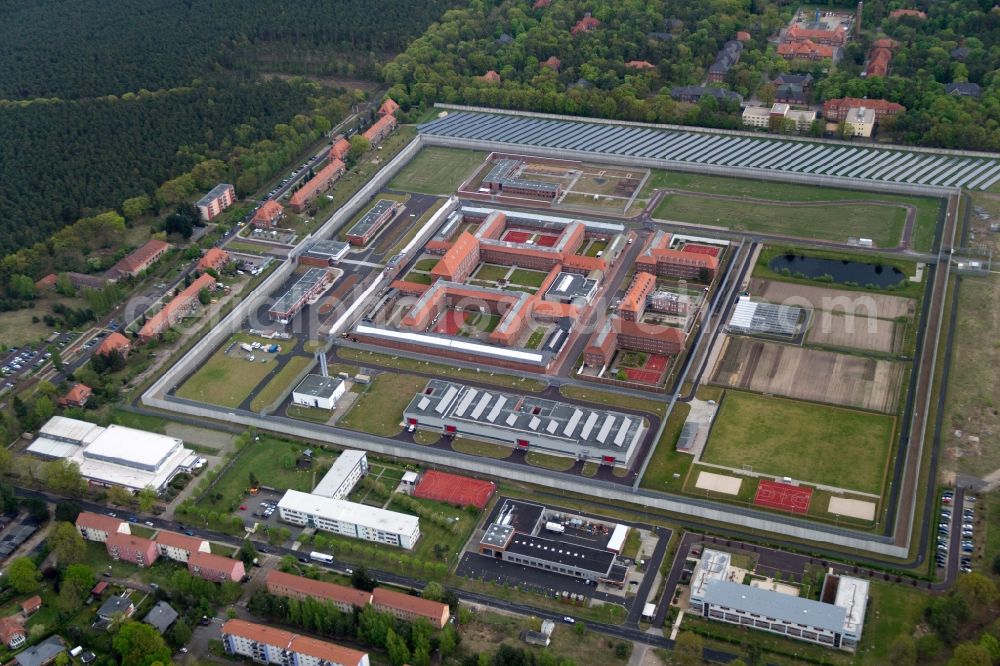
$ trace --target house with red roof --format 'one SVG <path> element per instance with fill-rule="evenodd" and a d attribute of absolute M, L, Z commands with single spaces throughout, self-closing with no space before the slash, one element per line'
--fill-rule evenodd
<path fill-rule="evenodd" d="M 400 107 L 394 100 L 390 98 L 386 98 L 380 107 L 378 111 L 378 115 L 395 115 Z"/>
<path fill-rule="evenodd" d="M 338 645 L 334 643 L 318 640 L 266 625 L 253 623 L 237 619 L 230 619 L 222 626 L 222 641 L 227 654 L 245 657 L 259 663 L 282 664 L 297 664 L 303 666 L 369 666 L 369 658 L 367 653 Z"/>
<path fill-rule="evenodd" d="M 350 149 L 350 142 L 342 136 L 336 140 L 331 147 L 329 152 L 328 161 L 337 160 L 344 160 L 348 154 Z"/>
<path fill-rule="evenodd" d="M 85 511 L 80 513 L 76 519 L 75 526 L 85 540 L 100 542 L 104 543 L 111 534 L 131 534 L 129 523 L 110 516 Z"/>
<path fill-rule="evenodd" d="M 271 228 L 275 227 L 280 219 L 285 215 L 282 207 L 277 201 L 271 200 L 267 200 L 255 213 L 251 222 L 255 228 Z M 333 149 L 331 149 L 331 154 L 333 153 Z"/>
<path fill-rule="evenodd" d="M 102 356 L 108 356 L 116 353 L 126 357 L 131 348 L 131 342 L 127 337 L 116 331 L 109 334 L 102 342 L 99 346 L 96 353 Z"/>
<path fill-rule="evenodd" d="M 501 77 L 496 71 L 491 69 L 486 72 L 480 79 L 488 83 L 494 83 L 499 84 L 501 81 Z"/>
<path fill-rule="evenodd" d="M 35 288 L 40 291 L 54 287 L 58 280 L 58 275 L 51 273 L 35 282 Z"/>
<path fill-rule="evenodd" d="M 447 624 L 450 614 L 449 605 L 379 587 L 372 592 L 372 604 L 377 611 L 391 614 L 395 617 L 404 621 L 412 622 L 419 618 L 427 619 L 435 628 L 441 629 Z"/>
<path fill-rule="evenodd" d="M 655 65 L 647 61 L 643 60 L 632 60 L 628 62 L 627 61 L 626 66 L 632 69 L 643 70 L 655 69 Z"/>
<path fill-rule="evenodd" d="M 92 394 L 92 389 L 87 385 L 80 383 L 75 383 L 68 392 L 58 399 L 59 406 L 64 407 L 77 407 L 81 408 L 85 407 Z"/>
<path fill-rule="evenodd" d="M 558 72 L 561 67 L 561 60 L 557 57 L 553 55 L 544 61 L 540 61 L 540 67 L 548 68 Z"/>
<path fill-rule="evenodd" d="M 363 136 L 368 139 L 371 145 L 375 146 L 382 142 L 397 126 L 397 121 L 394 115 L 382 115 L 376 122 L 363 133 Z"/>
<path fill-rule="evenodd" d="M 171 245 L 161 240 L 151 238 L 148 242 L 119 261 L 107 272 L 106 277 L 115 280 L 125 277 L 135 277 L 141 272 L 146 270 L 169 251 Z"/>
<path fill-rule="evenodd" d="M 203 552 L 193 552 L 187 562 L 189 573 L 213 582 L 222 582 L 229 580 L 236 582 L 240 582 L 246 574 L 243 561 Z"/>
<path fill-rule="evenodd" d="M 293 575 L 276 570 L 269 570 L 266 579 L 266 586 L 269 593 L 274 595 L 301 600 L 312 598 L 331 603 L 344 613 L 351 613 L 356 608 L 361 609 L 370 604 L 372 600 L 372 593 L 349 587 Z"/>
<path fill-rule="evenodd" d="M 23 622 L 19 616 L 14 615 L 0 619 L 0 641 L 9 648 L 13 650 L 18 649 L 26 644 L 27 637 Z"/>
<path fill-rule="evenodd" d="M 39 610 L 43 606 L 43 601 L 39 595 L 35 595 L 24 601 L 21 604 L 22 611 L 25 616 L 30 616 Z"/>
<path fill-rule="evenodd" d="M 157 545 L 153 540 L 132 535 L 116 533 L 109 535 L 105 543 L 108 554 L 115 561 L 123 560 L 142 567 L 149 567 L 155 562 L 159 554 Z"/>
<path fill-rule="evenodd" d="M 216 247 L 211 247 L 200 259 L 196 267 L 200 271 L 205 271 L 209 269 L 216 271 L 221 270 L 229 260 L 230 256 L 228 252 Z"/>
<path fill-rule="evenodd" d="M 161 555 L 178 562 L 187 563 L 193 553 L 210 553 L 210 545 L 208 541 L 197 537 L 189 536 L 161 529 L 156 535 L 154 539 Z"/>
<path fill-rule="evenodd" d="M 778 55 L 787 60 L 803 59 L 806 60 L 820 60 L 826 58 L 832 58 L 835 54 L 833 47 L 827 45 L 815 43 L 810 40 L 805 40 L 801 41 L 788 42 L 780 44 L 777 49 Z"/>
<path fill-rule="evenodd" d="M 889 18 L 893 19 L 897 19 L 905 17 L 912 17 L 921 20 L 927 20 L 927 14 L 921 10 L 909 9 L 897 9 L 890 12 Z"/>
<path fill-rule="evenodd" d="M 139 341 L 146 342 L 156 337 L 185 317 L 190 315 L 199 302 L 199 296 L 202 289 L 214 291 L 216 284 L 215 278 L 207 274 L 202 274 L 186 288 L 165 305 L 161 310 L 148 319 L 139 332 Z"/>
<path fill-rule="evenodd" d="M 330 161 L 311 179 L 292 195 L 289 201 L 292 210 L 296 212 L 302 212 L 322 193 L 328 191 L 334 184 L 346 171 L 346 164 L 338 159 Z"/>
<path fill-rule="evenodd" d="M 742 42 L 746 42 L 750 41 L 752 37 L 749 32 L 743 31 L 738 31 L 736 34 L 736 40 Z"/>
<path fill-rule="evenodd" d="M 594 30 L 601 25 L 600 21 L 592 16 L 590 12 L 586 12 L 583 18 L 582 18 L 571 28 L 570 32 L 574 36 Z"/>

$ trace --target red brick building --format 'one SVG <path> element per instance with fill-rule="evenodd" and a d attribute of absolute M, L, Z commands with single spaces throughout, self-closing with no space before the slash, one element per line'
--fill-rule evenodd
<path fill-rule="evenodd" d="M 478 239 L 468 232 L 463 232 L 432 270 L 431 274 L 433 279 L 441 279 L 454 282 L 462 282 L 467 279 L 480 260 L 480 249 Z"/>
<path fill-rule="evenodd" d="M 655 290 L 656 280 L 653 274 L 646 272 L 638 272 L 633 279 L 632 283 L 622 300 L 618 308 L 620 315 L 624 320 L 639 321 L 646 308 L 646 299 Z"/>
<path fill-rule="evenodd" d="M 499 84 L 501 81 L 501 77 L 496 71 L 491 69 L 479 78 L 485 82 Z"/>
<path fill-rule="evenodd" d="M 328 163 L 311 179 L 292 195 L 289 202 L 294 212 L 302 212 L 316 199 L 318 195 L 329 190 L 333 185 L 343 174 L 346 170 L 346 165 L 338 158 Z"/>
<path fill-rule="evenodd" d="M 633 69 L 640 70 L 644 70 L 655 69 L 655 65 L 647 61 L 643 60 L 633 60 L 626 63 L 626 67 Z"/>
<path fill-rule="evenodd" d="M 147 320 L 144 326 L 140 329 L 139 336 L 140 341 L 146 342 L 156 337 L 191 313 L 196 304 L 199 303 L 199 295 L 202 288 L 213 292 L 217 283 L 212 276 L 204 274 L 195 279 L 192 283 L 169 302 L 157 313 Z"/>
<path fill-rule="evenodd" d="M 109 334 L 102 342 L 97 350 L 97 354 L 104 356 L 116 353 L 125 356 L 129 353 L 131 346 L 130 340 L 119 332 L 116 331 Z"/>
<path fill-rule="evenodd" d="M 87 385 L 80 383 L 75 383 L 66 394 L 59 398 L 58 403 L 61 407 L 85 407 L 92 394 L 92 389 Z"/>
<path fill-rule="evenodd" d="M 135 277 L 141 272 L 147 269 L 170 250 L 171 245 L 161 240 L 151 239 L 141 247 L 137 249 L 119 261 L 108 271 L 107 276 L 111 279 L 119 279 L 123 277 Z"/>
<path fill-rule="evenodd" d="M 345 160 L 350 150 L 350 143 L 345 137 L 339 137 L 334 143 L 330 149 L 328 161 L 339 160 Z"/>
<path fill-rule="evenodd" d="M 338 608 L 341 612 L 350 613 L 356 608 L 361 609 L 370 604 L 372 599 L 372 593 L 344 586 L 293 575 L 276 570 L 269 570 L 266 579 L 267 592 L 274 595 L 301 600 L 308 598 L 314 598 L 329 602 Z"/>
<path fill-rule="evenodd" d="M 540 61 L 540 67 L 548 68 L 558 72 L 561 67 L 561 60 L 557 57 L 553 55 L 544 61 Z"/>
<path fill-rule="evenodd" d="M 684 331 L 678 328 L 643 322 L 626 320 L 618 316 L 612 316 L 606 320 L 604 324 L 591 338 L 584 350 L 584 364 L 590 367 L 599 367 L 609 365 L 617 348 L 671 356 L 679 354 L 683 348 L 685 337 Z"/>
<path fill-rule="evenodd" d="M 832 122 L 840 122 L 846 119 L 848 111 L 852 108 L 858 108 L 863 107 L 873 111 L 876 123 L 884 118 L 893 116 L 906 111 L 905 107 L 899 104 L 882 99 L 840 98 L 825 101 L 823 109 L 823 114 L 826 119 Z"/>
<path fill-rule="evenodd" d="M 109 536 L 105 543 L 108 554 L 113 560 L 123 560 L 144 567 L 149 567 L 155 562 L 159 554 L 157 544 L 149 539 L 131 535 L 116 533 Z"/>
<path fill-rule="evenodd" d="M 826 58 L 832 58 L 834 55 L 834 48 L 830 46 L 813 42 L 809 40 L 779 44 L 777 50 L 778 55 L 787 60 L 805 59 L 806 60 L 820 60 Z"/>
<path fill-rule="evenodd" d="M 583 18 L 582 18 L 571 28 L 570 32 L 574 36 L 578 35 L 582 33 L 591 31 L 600 26 L 601 22 L 592 16 L 590 12 L 586 12 Z"/>
<path fill-rule="evenodd" d="M 392 115 L 383 115 L 370 127 L 362 135 L 368 139 L 371 145 L 375 146 L 381 143 L 397 126 L 397 119 Z"/>
<path fill-rule="evenodd" d="M 268 200 L 256 211 L 251 221 L 252 225 L 257 228 L 271 228 L 276 227 L 281 218 L 285 215 L 282 206 L 276 201 L 272 200 Z"/>
<path fill-rule="evenodd" d="M 815 43 L 830 46 L 841 47 L 846 44 L 848 37 L 847 27 L 839 26 L 833 30 L 811 29 L 792 27 L 787 30 L 784 40 L 786 42 L 794 42 L 811 41 Z"/>
<path fill-rule="evenodd" d="M 229 580 L 239 583 L 245 575 L 245 569 L 242 561 L 203 552 L 193 552 L 187 560 L 188 569 L 191 574 L 213 582 L 222 582 Z"/>
<path fill-rule="evenodd" d="M 664 232 L 658 232 L 651 235 L 635 263 L 637 271 L 647 272 L 659 276 L 670 276 L 707 282 L 713 280 L 718 269 L 718 258 L 710 255 L 668 248 L 672 237 Z"/>
<path fill-rule="evenodd" d="M 203 220 L 208 221 L 216 217 L 229 207 L 236 201 L 235 190 L 233 185 L 224 183 L 216 186 L 196 203 Z"/>
<path fill-rule="evenodd" d="M 400 107 L 392 98 L 386 98 L 378 110 L 378 115 L 392 115 L 394 116 Z"/>

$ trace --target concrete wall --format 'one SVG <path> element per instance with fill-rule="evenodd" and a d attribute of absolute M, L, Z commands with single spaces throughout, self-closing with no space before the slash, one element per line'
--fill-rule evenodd
<path fill-rule="evenodd" d="M 437 103 L 434 107 L 449 110 L 499 114 L 553 120 L 645 128 L 746 138 L 770 139 L 837 146 L 850 146 L 856 148 L 873 148 L 939 155 L 947 155 L 985 159 L 1000 159 L 1000 154 L 994 153 L 920 147 L 895 144 L 870 144 L 830 139 L 789 136 L 756 132 L 707 128 L 703 127 L 668 124 L 660 124 L 544 113 L 470 106 L 442 103 Z"/>

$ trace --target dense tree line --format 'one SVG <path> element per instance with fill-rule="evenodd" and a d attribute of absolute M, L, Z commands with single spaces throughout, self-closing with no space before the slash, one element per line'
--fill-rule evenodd
<path fill-rule="evenodd" d="M 216 68 L 255 67 L 264 59 L 278 59 L 277 65 L 296 63 L 303 70 L 311 63 L 336 69 L 335 54 L 347 54 L 347 62 L 360 73 L 370 73 L 385 54 L 400 51 L 448 8 L 459 3 L 455 0 L 303 0 L 292 4 L 271 0 L 200 2 L 185 0 L 138 0 L 124 4 L 97 0 L 40 0 L 28 3 L 5 3 L 0 15 L 0 97 L 17 100 L 39 97 L 80 98 L 186 85 Z"/>
<path fill-rule="evenodd" d="M 736 107 L 720 108 L 713 98 L 696 105 L 678 103 L 670 98 L 670 87 L 703 83 L 720 47 L 742 30 L 751 35 L 738 64 L 729 70 L 721 85 L 747 96 L 757 93 L 766 99 L 769 80 L 788 70 L 810 71 L 817 80 L 816 101 L 843 96 L 882 97 L 902 103 L 909 111 L 882 128 L 884 134 L 898 141 L 959 148 L 1000 149 L 1000 11 L 991 9 L 994 3 L 975 0 L 904 3 L 908 7 L 924 5 L 929 19 L 888 19 L 889 11 L 903 5 L 895 0 L 875 0 L 864 5 L 865 38 L 849 43 L 842 61 L 832 68 L 829 61 L 789 63 L 778 56 L 768 39 L 786 25 L 798 5 L 778 0 L 688 2 L 681 0 L 595 0 L 557 0 L 540 10 L 518 0 L 474 0 L 468 7 L 450 11 L 383 70 L 391 95 L 405 107 L 423 107 L 438 101 L 578 115 L 732 128 L 741 127 Z M 860 77 L 872 40 L 885 34 L 900 42 L 888 79 Z M 953 81 L 972 81 L 984 87 L 981 99 L 947 97 L 944 86 Z M 596 29 L 573 36 L 571 29 L 588 11 L 601 22 Z M 626 66 L 630 60 L 648 61 L 654 67 L 640 70 Z M 500 84 L 480 78 L 490 69 L 501 75 Z M 553 55 L 561 61 L 558 70 L 541 64 Z M 960 57 L 951 52 L 960 45 L 969 51 Z"/>
<path fill-rule="evenodd" d="M 211 158 L 234 159 L 232 166 L 237 173 L 246 165 L 269 175 L 278 164 L 267 164 L 262 170 L 252 148 L 256 144 L 278 149 L 286 139 L 309 133 L 313 128 L 310 119 L 300 114 L 310 110 L 315 86 L 276 80 L 260 83 L 221 79 L 195 86 L 154 93 L 71 102 L 0 104 L 0 177 L 0 254 L 41 241 L 67 224 L 99 210 L 129 202 L 127 212 L 136 212 L 136 198 L 146 197 L 146 209 L 174 203 L 169 192 L 159 192 L 160 184 Z M 215 183 L 211 180 L 227 174 L 228 164 L 220 161 L 201 178 L 194 174 L 178 185 L 185 196 Z M 80 246 L 55 239 L 52 254 L 75 251 Z M 290 155 L 280 154 L 281 165 L 287 164 Z M 331 110 L 342 113 L 346 102 Z M 87 270 L 87 266 L 74 266 L 71 270 Z"/>

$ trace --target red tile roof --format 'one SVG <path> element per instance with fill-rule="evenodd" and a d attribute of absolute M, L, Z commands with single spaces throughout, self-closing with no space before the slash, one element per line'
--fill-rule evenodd
<path fill-rule="evenodd" d="M 289 203 L 293 208 L 301 206 L 305 206 L 308 199 L 319 191 L 327 188 L 329 182 L 339 177 L 346 169 L 346 165 L 339 159 L 334 159 L 326 164 L 315 176 L 306 183 L 290 198 Z M 387 115 L 382 118 L 392 118 Z"/>
<path fill-rule="evenodd" d="M 343 160 L 347 155 L 350 149 L 350 142 L 345 138 L 342 137 L 336 141 L 330 149 L 329 156 L 329 160 L 338 159 Z"/>
<path fill-rule="evenodd" d="M 197 270 L 217 269 L 229 260 L 229 253 L 217 247 L 211 248 L 202 256 L 197 265 Z"/>
<path fill-rule="evenodd" d="M 400 107 L 392 98 L 387 98 L 382 104 L 378 112 L 379 114 L 388 115 L 394 115 L 398 111 Z"/>
<path fill-rule="evenodd" d="M 266 583 L 270 592 L 273 585 L 289 589 L 301 594 L 313 597 L 351 605 L 362 608 L 371 602 L 372 593 L 344 586 L 293 575 L 275 570 L 270 570 L 266 577 Z"/>
<path fill-rule="evenodd" d="M 847 29 L 843 26 L 839 26 L 833 30 L 818 30 L 792 27 L 787 30 L 785 38 L 786 41 L 801 41 L 810 40 L 819 43 L 826 43 L 834 45 L 842 45 L 846 42 L 847 36 Z"/>
<path fill-rule="evenodd" d="M 106 581 L 100 581 L 93 587 L 90 593 L 94 595 L 100 595 L 109 587 L 109 583 Z"/>
<path fill-rule="evenodd" d="M 34 282 L 37 289 L 54 286 L 58 282 L 58 277 L 55 273 L 51 273 Z"/>
<path fill-rule="evenodd" d="M 198 552 L 204 540 L 199 538 L 161 530 L 156 535 L 154 540 L 159 544 L 179 549 L 186 550 L 192 553 Z"/>
<path fill-rule="evenodd" d="M 137 273 L 147 268 L 153 258 L 170 247 L 169 243 L 156 239 L 151 239 L 145 244 L 125 257 L 113 266 L 110 272 L 120 274 L 128 275 Z"/>
<path fill-rule="evenodd" d="M 26 637 L 26 633 L 21 618 L 17 616 L 11 616 L 0 619 L 0 640 L 5 645 L 9 645 L 11 641 L 16 635 L 20 635 Z"/>
<path fill-rule="evenodd" d="M 644 60 L 633 60 L 626 63 L 626 66 L 633 69 L 638 69 L 642 70 L 649 69 L 653 69 L 656 67 L 651 63 Z"/>
<path fill-rule="evenodd" d="M 252 219 L 253 223 L 263 222 L 270 223 L 279 217 L 283 212 L 282 206 L 277 202 L 272 200 L 268 200 L 257 210 Z"/>
<path fill-rule="evenodd" d="M 447 612 L 448 606 L 442 603 L 421 598 L 407 594 L 378 587 L 373 591 L 372 604 L 397 609 L 423 617 L 434 618 L 441 618 Z"/>
<path fill-rule="evenodd" d="M 736 33 L 736 39 L 741 42 L 746 42 L 751 40 L 751 34 L 745 31 L 740 31 Z"/>
<path fill-rule="evenodd" d="M 141 339 L 148 339 L 154 337 L 173 324 L 185 314 L 193 299 L 197 298 L 201 289 L 214 289 L 215 280 L 211 275 L 203 274 L 168 303 L 157 313 L 151 317 L 141 329 L 139 335 Z"/>
<path fill-rule="evenodd" d="M 151 550 L 156 551 L 156 545 L 153 540 L 129 534 L 117 533 L 110 534 L 106 542 L 108 546 L 116 546 L 120 548 L 126 548 L 130 550 L 138 550 L 148 554 Z"/>
<path fill-rule="evenodd" d="M 645 272 L 638 272 L 627 292 L 620 303 L 619 309 L 623 311 L 638 312 L 644 303 L 646 295 L 651 292 L 655 285 L 656 280 L 652 274 Z"/>
<path fill-rule="evenodd" d="M 62 398 L 62 401 L 69 404 L 83 404 L 88 400 L 92 393 L 91 387 L 81 383 L 75 383 Z"/>
<path fill-rule="evenodd" d="M 809 40 L 779 44 L 777 51 L 778 55 L 783 57 L 802 58 L 832 58 L 834 54 L 833 47 L 815 43 Z"/>
<path fill-rule="evenodd" d="M 592 30 L 600 26 L 601 22 L 597 19 L 593 17 L 588 13 L 570 29 L 571 34 L 575 36 L 575 35 Z"/>
<path fill-rule="evenodd" d="M 299 635 L 277 628 L 236 619 L 226 621 L 222 628 L 222 634 L 242 637 L 256 642 L 283 648 L 289 651 L 310 656 L 327 662 L 349 666 L 355 666 L 365 659 L 366 653 L 335 644 Z"/>
<path fill-rule="evenodd" d="M 500 83 L 501 79 L 500 75 L 494 70 L 490 69 L 480 78 L 485 81 L 492 83 Z"/>
<path fill-rule="evenodd" d="M 188 560 L 189 566 L 199 567 L 213 571 L 218 571 L 230 573 L 234 572 L 238 566 L 242 566 L 242 561 L 214 554 L 197 551 L 193 551 Z"/>
<path fill-rule="evenodd" d="M 829 117 L 840 113 L 844 113 L 851 108 L 858 108 L 862 107 L 876 111 L 877 115 L 880 112 L 885 115 L 893 115 L 897 113 L 903 112 L 907 109 L 899 104 L 883 99 L 841 98 L 837 99 L 827 100 L 824 104 L 824 116 Z"/>
<path fill-rule="evenodd" d="M 868 63 L 864 71 L 866 76 L 874 76 L 885 77 L 888 72 L 890 63 L 892 59 L 892 52 L 886 48 L 875 48 L 870 55 Z"/>
<path fill-rule="evenodd" d="M 21 602 L 22 611 L 29 614 L 38 610 L 42 605 L 42 600 L 40 596 L 36 595 Z"/>
<path fill-rule="evenodd" d="M 550 68 L 558 71 L 561 66 L 561 60 L 557 57 L 553 55 L 548 58 L 547 60 L 540 62 L 540 66 Z"/>
<path fill-rule="evenodd" d="M 626 320 L 620 317 L 613 317 L 615 327 L 620 334 L 633 336 L 666 340 L 682 345 L 685 339 L 685 335 L 682 329 L 674 327 L 643 322 L 633 321 Z"/>
<path fill-rule="evenodd" d="M 119 332 L 115 331 L 108 335 L 97 349 L 97 353 L 101 355 L 108 355 L 112 353 L 126 353 L 131 345 L 130 340 Z"/>
<path fill-rule="evenodd" d="M 552 0 L 535 0 L 533 5 L 533 9 L 538 9 L 547 7 L 551 5 Z"/>
<path fill-rule="evenodd" d="M 110 534 L 117 533 L 123 521 L 106 515 L 89 512 L 80 512 L 75 523 L 78 528 L 82 527 L 90 529 L 100 530 Z"/>
<path fill-rule="evenodd" d="M 369 128 L 363 133 L 363 136 L 371 141 L 375 141 L 380 133 L 389 126 L 393 125 L 396 121 L 393 115 L 383 115 Z"/>
<path fill-rule="evenodd" d="M 470 254 L 474 253 L 478 247 L 478 240 L 471 234 L 467 232 L 463 232 L 432 270 L 431 275 L 447 279 L 453 279 L 460 266 Z"/>

